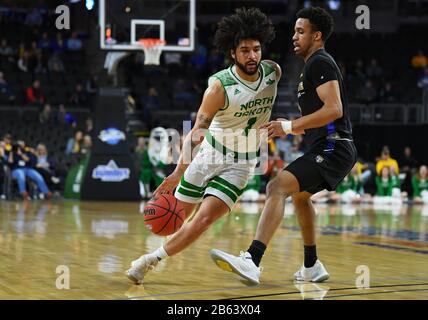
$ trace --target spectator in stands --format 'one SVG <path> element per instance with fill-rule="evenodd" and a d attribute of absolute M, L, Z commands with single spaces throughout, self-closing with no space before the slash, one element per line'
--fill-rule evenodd
<path fill-rule="evenodd" d="M 5 61 L 12 63 L 15 61 L 14 56 L 14 51 L 12 47 L 8 45 L 7 41 L 8 40 L 4 38 L 1 40 L 0 47 L 0 62 Z"/>
<path fill-rule="evenodd" d="M 51 48 L 54 54 L 59 54 L 63 53 L 66 49 L 66 45 L 63 40 L 62 35 L 59 31 L 56 35 L 55 41 L 54 39 L 51 44 Z"/>
<path fill-rule="evenodd" d="M 368 81 L 367 79 L 364 85 L 359 91 L 357 95 L 357 99 L 362 103 L 371 103 L 376 101 L 377 99 L 377 92 L 375 88 L 374 89 L 373 81 L 369 79 Z"/>
<path fill-rule="evenodd" d="M 31 46 L 28 52 L 29 52 L 28 61 L 28 72 L 33 73 L 38 63 L 38 55 L 40 52 L 40 51 L 37 47 L 37 43 L 36 41 L 32 41 L 31 44 Z"/>
<path fill-rule="evenodd" d="M 36 56 L 34 68 L 34 73 L 37 74 L 46 74 L 48 71 L 48 64 L 46 59 L 42 52 L 38 51 L 36 54 Z"/>
<path fill-rule="evenodd" d="M 174 84 L 173 89 L 174 94 L 173 95 L 173 99 L 182 101 L 189 102 L 193 101 L 194 97 L 194 96 L 190 87 L 190 83 L 183 78 L 179 78 Z"/>
<path fill-rule="evenodd" d="M 400 173 L 406 174 L 401 188 L 410 194 L 411 190 L 412 175 L 416 170 L 417 166 L 417 162 L 412 155 L 412 151 L 410 147 L 406 146 L 404 149 L 401 159 L 399 159 L 400 167 Z"/>
<path fill-rule="evenodd" d="M 189 63 L 189 65 L 198 71 L 201 71 L 205 66 L 207 62 L 207 51 L 206 47 L 202 44 L 199 44 L 196 49 L 196 52 L 190 56 Z"/>
<path fill-rule="evenodd" d="M 81 149 L 82 139 L 83 139 L 83 135 L 82 131 L 78 130 L 76 132 L 74 137 L 69 139 L 67 143 L 66 149 L 66 153 L 67 155 L 71 154 L 75 154 L 80 153 Z"/>
<path fill-rule="evenodd" d="M 391 166 L 394 170 L 395 175 L 399 175 L 399 168 L 398 164 L 396 160 L 390 157 L 390 153 L 389 148 L 385 146 L 382 150 L 381 157 L 377 163 L 376 164 L 376 174 L 379 175 L 381 174 L 382 168 L 386 167 L 390 168 Z"/>
<path fill-rule="evenodd" d="M 13 101 L 15 99 L 15 95 L 13 94 L 11 89 L 9 85 L 4 77 L 4 73 L 0 71 L 0 96 L 2 95 L 6 96 L 9 101 Z"/>
<path fill-rule="evenodd" d="M 59 54 L 57 53 L 55 53 L 50 56 L 50 57 L 47 64 L 48 64 L 48 68 L 49 72 L 60 73 L 64 73 L 65 71 L 65 69 L 63 61 L 61 59 Z"/>
<path fill-rule="evenodd" d="M 29 72 L 29 52 L 25 50 L 19 58 L 17 64 L 19 70 L 23 72 Z"/>
<path fill-rule="evenodd" d="M 71 36 L 67 41 L 67 49 L 70 51 L 80 51 L 82 48 L 82 42 L 78 37 L 77 33 L 76 32 L 72 32 Z"/>
<path fill-rule="evenodd" d="M 24 200 L 28 200 L 29 195 L 26 188 L 26 179 L 27 177 L 32 180 L 37 184 L 39 191 L 45 195 L 47 199 L 51 198 L 52 194 L 49 190 L 42 176 L 34 169 L 29 166 L 30 159 L 22 148 L 18 143 L 13 143 L 11 150 L 7 154 L 7 162 L 11 169 L 12 173 L 12 178 L 17 180 L 18 184 L 19 191 L 22 196 Z"/>
<path fill-rule="evenodd" d="M 364 187 L 369 180 L 372 175 L 372 170 L 373 172 L 375 171 L 374 166 L 374 164 L 370 163 L 372 164 L 365 163 L 363 159 L 359 158 L 358 158 L 354 168 L 356 172 L 355 174 L 359 177 L 361 184 L 362 189 L 364 190 Z M 371 165 L 374 168 L 370 168 Z"/>
<path fill-rule="evenodd" d="M 356 78 L 362 81 L 365 81 L 367 77 L 364 68 L 364 64 L 362 59 L 358 59 L 356 63 L 355 69 L 354 70 L 354 74 Z"/>
<path fill-rule="evenodd" d="M 78 83 L 77 83 L 75 87 L 74 91 L 71 95 L 69 99 L 69 103 L 73 105 L 79 106 L 83 106 L 85 105 L 87 101 L 87 97 L 85 92 L 84 91 L 82 84 Z"/>
<path fill-rule="evenodd" d="M 26 51 L 27 51 L 26 46 L 24 42 L 20 42 L 17 52 L 18 59 L 22 57 Z"/>
<path fill-rule="evenodd" d="M 182 54 L 179 52 L 165 52 L 163 56 L 164 56 L 164 62 L 168 70 L 168 74 L 172 75 L 173 76 L 178 75 L 181 73 L 182 69 L 182 61 L 181 63 L 182 58 Z"/>
<path fill-rule="evenodd" d="M 373 58 L 372 58 L 370 62 L 370 64 L 366 69 L 366 74 L 369 79 L 379 79 L 383 76 L 384 72 L 382 68 L 378 63 L 377 59 Z"/>
<path fill-rule="evenodd" d="M 390 167 L 386 166 L 383 166 L 380 171 L 380 173 L 376 178 L 376 195 L 379 196 L 392 196 L 393 194 L 393 189 L 398 187 L 400 187 L 396 185 L 397 180 L 392 178 L 391 176 L 391 172 L 393 172 Z"/>
<path fill-rule="evenodd" d="M 410 172 L 415 169 L 417 168 L 417 162 L 415 158 L 413 157 L 412 153 L 412 149 L 408 146 L 407 145 L 404 149 L 402 158 L 400 161 L 401 166 L 400 171 L 401 172 Z"/>
<path fill-rule="evenodd" d="M 389 81 L 387 81 L 381 88 L 380 92 L 379 93 L 379 101 L 383 103 L 393 103 L 398 101 L 398 98 L 396 93 L 396 89 L 394 89 L 391 82 Z"/>
<path fill-rule="evenodd" d="M 423 74 L 418 80 L 418 87 L 423 89 L 428 88 L 428 67 L 424 69 L 424 73 Z"/>
<path fill-rule="evenodd" d="M 127 94 L 124 100 L 125 104 L 125 110 L 126 114 L 135 114 L 136 110 L 136 105 L 135 100 L 131 94 Z"/>
<path fill-rule="evenodd" d="M 23 140 L 18 140 L 17 143 L 20 147 L 23 152 L 29 159 L 28 164 L 27 162 L 28 167 L 33 168 L 35 168 L 35 166 L 37 162 L 37 157 L 35 149 L 32 148 L 26 145 L 26 142 Z"/>
<path fill-rule="evenodd" d="M 90 78 L 90 79 L 87 80 L 86 85 L 86 92 L 91 95 L 96 95 L 98 92 L 99 85 L 98 84 L 98 77 L 96 74 L 92 74 Z"/>
<path fill-rule="evenodd" d="M 51 48 L 51 41 L 47 32 L 43 32 L 42 35 L 41 39 L 38 40 L 37 47 L 45 54 L 47 54 Z"/>
<path fill-rule="evenodd" d="M 92 139 L 90 135 L 85 135 L 83 138 L 82 146 L 80 152 L 83 154 L 87 154 L 91 151 L 92 145 Z"/>
<path fill-rule="evenodd" d="M 51 105 L 47 103 L 47 104 L 44 105 L 42 110 L 39 115 L 39 122 L 42 124 L 47 124 L 51 122 L 52 122 L 52 110 Z"/>
<path fill-rule="evenodd" d="M 208 65 L 210 74 L 214 74 L 215 73 L 219 70 L 222 69 L 224 62 L 224 58 L 219 52 L 217 49 L 213 48 L 210 52 L 209 56 L 208 57 Z"/>
<path fill-rule="evenodd" d="M 137 140 L 137 145 L 134 150 L 137 157 L 139 161 L 137 162 L 140 163 L 141 163 L 143 155 L 147 148 L 147 143 L 145 138 L 143 137 L 139 137 Z"/>
<path fill-rule="evenodd" d="M 149 87 L 147 95 L 145 99 L 144 104 L 145 108 L 152 112 L 154 110 L 158 110 L 160 107 L 159 95 L 157 90 L 155 87 L 151 86 L 152 87 Z"/>
<path fill-rule="evenodd" d="M 56 119 L 58 124 L 63 125 L 70 126 L 74 128 L 77 126 L 77 122 L 75 118 L 71 113 L 67 112 L 65 107 L 64 104 L 60 104 L 58 108 L 57 116 Z"/>
<path fill-rule="evenodd" d="M 55 167 L 56 163 L 54 159 L 48 156 L 47 148 L 44 143 L 39 143 L 36 148 L 37 162 L 35 166 L 36 170 L 42 175 L 46 183 L 51 186 L 51 188 L 55 185 L 59 184 L 60 180 L 56 175 L 55 171 Z"/>
<path fill-rule="evenodd" d="M 85 127 L 84 134 L 87 135 L 92 136 L 92 135 L 94 131 L 93 121 L 91 117 L 87 117 L 85 121 Z"/>
<path fill-rule="evenodd" d="M 428 58 L 423 52 L 421 49 L 419 49 L 416 55 L 412 57 L 411 62 L 412 67 L 415 69 L 419 70 L 428 67 Z"/>
<path fill-rule="evenodd" d="M 25 24 L 29 25 L 30 26 L 41 26 L 43 23 L 43 18 L 41 14 L 37 8 L 33 8 L 33 10 L 27 13 L 25 20 Z"/>
<path fill-rule="evenodd" d="M 151 124 L 152 120 L 152 113 L 159 109 L 160 108 L 160 104 L 159 95 L 157 90 L 154 86 L 150 86 L 148 89 L 147 94 L 141 97 L 142 115 L 142 120 L 147 124 Z"/>
<path fill-rule="evenodd" d="M 36 78 L 31 86 L 27 88 L 26 92 L 27 102 L 33 104 L 43 104 L 45 99 L 41 89 L 41 85 L 39 80 L 37 79 Z"/>
<path fill-rule="evenodd" d="M 339 201 L 343 203 L 359 202 L 361 198 L 359 192 L 361 188 L 360 178 L 356 174 L 356 170 L 352 171 L 342 180 L 342 182 L 337 186 L 336 190 L 329 195 L 332 201 Z"/>
<path fill-rule="evenodd" d="M 427 166 L 423 165 L 419 168 L 419 169 L 417 173 L 412 177 L 413 197 L 413 201 L 416 203 L 428 203 L 428 171 Z"/>

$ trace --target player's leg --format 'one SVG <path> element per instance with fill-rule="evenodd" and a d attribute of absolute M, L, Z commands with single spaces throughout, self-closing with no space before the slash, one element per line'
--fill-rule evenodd
<path fill-rule="evenodd" d="M 225 214 L 230 211 L 229 206 L 223 201 L 213 196 L 208 196 L 203 201 L 200 207 L 192 220 L 182 226 L 172 237 L 168 239 L 165 245 L 150 253 L 143 255 L 138 259 L 133 261 L 131 264 L 131 268 L 127 270 L 126 274 L 129 279 L 135 283 L 142 283 L 143 280 L 146 273 L 154 268 L 160 260 L 178 253 L 182 251 L 199 238 L 203 232 L 207 230 L 212 223 Z M 192 204 L 186 203 L 188 216 L 192 213 L 197 204 Z"/>
<path fill-rule="evenodd" d="M 256 232 L 255 237 L 249 249 L 238 257 L 217 249 L 211 249 L 211 256 L 215 263 L 223 270 L 234 272 L 246 279 L 252 284 L 259 284 L 260 271 L 259 264 L 261 259 L 268 244 L 282 221 L 284 213 L 285 199 L 289 196 L 299 192 L 299 183 L 292 173 L 287 171 L 283 171 L 276 176 L 267 186 L 266 201 Z"/>
<path fill-rule="evenodd" d="M 212 196 L 208 196 L 203 201 L 199 209 L 192 220 L 184 225 L 170 238 L 168 240 L 164 246 L 164 249 L 169 257 L 182 251 L 194 242 L 217 220 L 225 214 L 229 212 L 230 210 L 229 206 L 223 201 L 216 197 Z"/>
<path fill-rule="evenodd" d="M 264 208 L 257 229 L 255 237 L 246 253 L 251 259 L 244 260 L 216 249 L 211 250 L 212 259 L 221 267 L 218 261 L 231 265 L 239 263 L 243 272 L 236 272 L 247 279 L 246 274 L 251 273 L 255 274 L 266 249 L 276 230 L 282 221 L 284 213 L 285 200 L 288 196 L 292 196 L 306 190 L 311 190 L 315 187 L 321 187 L 324 183 L 324 179 L 319 172 L 317 167 L 313 163 L 311 154 L 307 154 L 293 162 L 282 172 L 268 184 L 265 207 Z M 260 281 L 256 277 L 252 282 L 256 284 Z M 324 189 L 322 188 L 316 191 Z"/>
<path fill-rule="evenodd" d="M 179 206 L 181 206 L 184 210 L 185 215 L 185 219 L 187 219 L 192 215 L 199 204 L 195 203 L 191 203 L 182 201 L 177 199 L 178 205 Z"/>
<path fill-rule="evenodd" d="M 301 232 L 304 246 L 314 246 L 316 242 L 315 235 L 315 210 L 312 204 L 311 198 L 312 194 L 307 192 L 302 192 L 295 194 L 292 198 L 294 207 L 300 227 Z"/>
<path fill-rule="evenodd" d="M 304 264 L 294 275 L 295 280 L 300 281 L 322 282 L 328 279 L 329 275 L 322 263 L 318 260 L 316 248 L 315 212 L 311 199 L 312 193 L 310 192 L 300 192 L 300 193 L 293 195 L 293 203 L 300 227 L 304 248 Z M 318 189 L 323 187 L 321 185 Z"/>
<path fill-rule="evenodd" d="M 168 240 L 166 245 L 159 248 L 153 252 L 142 256 L 131 263 L 131 268 L 127 270 L 127 277 L 136 283 L 141 283 L 145 275 L 149 270 L 153 269 L 160 260 L 166 257 L 177 253 L 185 248 L 197 239 L 203 231 L 200 226 L 206 227 L 230 209 L 222 202 L 220 203 L 212 197 L 203 198 L 207 191 L 207 187 L 209 176 L 218 169 L 218 165 L 209 163 L 205 160 L 210 158 L 212 151 L 208 148 L 203 148 L 203 151 L 199 152 L 194 160 L 186 170 L 180 182 L 175 191 L 174 195 L 180 203 L 184 205 L 187 220 L 185 224 Z M 193 216 L 192 213 L 196 206 L 202 202 L 201 206 Z M 200 212 L 202 212 L 201 217 L 197 218 Z"/>
<path fill-rule="evenodd" d="M 266 201 L 256 231 L 255 240 L 261 242 L 266 246 L 267 246 L 283 219 L 285 203 L 286 198 L 298 192 L 299 192 L 299 183 L 294 175 L 287 171 L 282 171 L 272 180 L 268 183 L 266 191 Z"/>

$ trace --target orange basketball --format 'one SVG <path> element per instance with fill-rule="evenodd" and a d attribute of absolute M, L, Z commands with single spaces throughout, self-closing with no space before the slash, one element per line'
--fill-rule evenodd
<path fill-rule="evenodd" d="M 150 229 L 152 233 L 162 236 L 170 235 L 176 232 L 182 225 L 185 219 L 184 209 L 173 195 L 163 194 L 153 198 L 148 202 L 144 208 L 144 221 L 146 226 Z"/>

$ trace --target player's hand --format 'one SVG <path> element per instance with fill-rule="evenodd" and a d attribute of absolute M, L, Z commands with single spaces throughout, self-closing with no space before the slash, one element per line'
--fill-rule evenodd
<path fill-rule="evenodd" d="M 162 194 L 171 194 L 175 188 L 176 188 L 180 181 L 181 177 L 182 176 L 177 174 L 173 173 L 172 174 L 165 178 L 164 180 L 153 193 L 154 196 Z"/>
<path fill-rule="evenodd" d="M 281 121 L 287 121 L 289 120 L 283 118 L 279 118 L 275 121 L 271 121 L 261 126 L 260 129 L 267 129 L 268 131 L 268 138 L 271 139 L 277 137 L 281 137 L 288 134 L 298 135 L 300 134 L 304 134 L 304 130 L 293 130 L 286 132 L 284 130 L 282 126 Z"/>

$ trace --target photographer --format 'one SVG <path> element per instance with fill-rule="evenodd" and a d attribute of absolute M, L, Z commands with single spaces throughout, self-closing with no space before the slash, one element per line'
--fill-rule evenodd
<path fill-rule="evenodd" d="M 6 156 L 8 164 L 11 169 L 12 173 L 12 178 L 17 180 L 18 184 L 19 191 L 23 198 L 23 200 L 28 200 L 29 195 L 26 188 L 26 177 L 32 180 L 36 183 L 39 190 L 45 195 L 47 199 L 51 198 L 52 194 L 49 190 L 42 176 L 37 171 L 30 167 L 31 160 L 31 155 L 28 155 L 25 149 L 25 144 L 23 141 L 19 143 L 12 143 L 11 149 L 8 152 Z"/>

